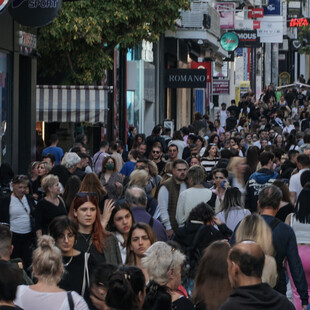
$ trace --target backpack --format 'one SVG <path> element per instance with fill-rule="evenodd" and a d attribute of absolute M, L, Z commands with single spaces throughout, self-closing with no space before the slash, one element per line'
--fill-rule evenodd
<path fill-rule="evenodd" d="M 184 255 L 186 256 L 184 266 L 182 277 L 183 278 L 182 283 L 184 287 L 187 291 L 188 295 L 191 296 L 194 288 L 194 281 L 196 273 L 200 258 L 201 258 L 202 254 L 198 246 L 198 242 L 199 236 L 205 225 L 202 224 L 195 234 L 193 241 L 191 246 L 184 248 Z"/>

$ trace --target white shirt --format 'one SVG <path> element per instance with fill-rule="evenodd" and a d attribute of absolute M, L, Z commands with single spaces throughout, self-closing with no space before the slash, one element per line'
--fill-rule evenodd
<path fill-rule="evenodd" d="M 160 216 L 161 222 L 164 226 L 166 230 L 170 230 L 172 229 L 169 216 L 168 209 L 169 193 L 166 187 L 165 186 L 161 186 L 161 187 L 158 194 L 158 203 L 160 212 Z M 185 182 L 182 182 L 180 186 L 180 193 L 181 193 L 188 188 Z"/>
<path fill-rule="evenodd" d="M 225 127 L 226 126 L 227 112 L 228 111 L 224 110 L 221 109 L 219 113 L 220 123 L 221 127 Z"/>
<path fill-rule="evenodd" d="M 122 260 L 122 263 L 125 264 L 126 260 L 127 253 L 126 250 L 126 246 L 124 247 L 121 245 L 124 244 L 124 240 L 125 241 L 123 237 L 119 232 L 115 232 L 115 235 L 118 241 L 118 243 L 119 247 Z"/>
<path fill-rule="evenodd" d="M 50 293 L 34 291 L 29 286 L 23 285 L 19 285 L 17 289 L 16 298 L 13 303 L 25 310 L 61 310 L 70 310 L 69 302 L 68 301 L 67 292 L 56 292 Z M 72 290 L 72 297 L 74 305 L 74 310 L 89 310 L 89 309 L 84 299 L 79 294 Z"/>
<path fill-rule="evenodd" d="M 10 208 L 9 206 L 10 218 L 10 227 L 12 232 L 20 234 L 26 234 L 31 232 L 31 226 L 29 214 L 30 214 L 30 208 L 26 197 L 25 194 L 21 200 L 21 201 L 16 197 L 11 195 Z"/>
<path fill-rule="evenodd" d="M 179 226 L 183 226 L 193 208 L 195 208 L 198 204 L 203 202 L 207 203 L 211 198 L 212 196 L 212 192 L 210 189 L 204 188 L 196 188 L 192 187 L 192 188 L 187 189 L 181 193 L 180 193 L 177 205 L 176 214 L 176 219 L 179 225 Z M 217 199 L 216 204 L 220 204 L 217 196 L 216 201 Z"/>
<path fill-rule="evenodd" d="M 306 168 L 304 169 L 302 169 L 297 173 L 291 176 L 289 184 L 289 191 L 291 192 L 295 192 L 296 194 L 296 202 L 299 195 L 303 188 L 300 181 L 301 174 L 305 171 L 310 169 Z"/>

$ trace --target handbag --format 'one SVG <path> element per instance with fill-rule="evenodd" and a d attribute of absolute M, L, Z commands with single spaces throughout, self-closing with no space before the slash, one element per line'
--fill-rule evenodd
<path fill-rule="evenodd" d="M 83 279 L 81 295 L 81 296 L 85 297 L 84 296 L 86 290 L 86 287 L 89 287 L 89 275 L 88 262 L 90 255 L 90 253 L 84 253 L 84 266 Z"/>

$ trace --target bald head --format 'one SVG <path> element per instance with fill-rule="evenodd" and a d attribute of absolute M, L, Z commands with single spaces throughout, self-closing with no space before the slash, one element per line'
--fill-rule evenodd
<path fill-rule="evenodd" d="M 144 206 L 145 208 L 147 201 L 147 197 L 145 192 L 144 189 L 134 186 L 127 189 L 125 195 L 125 200 L 129 203 L 131 207 L 136 206 Z"/>
<path fill-rule="evenodd" d="M 250 277 L 261 278 L 263 270 L 265 260 L 265 256 L 260 246 L 256 243 L 252 241 L 244 241 L 237 244 L 230 250 L 229 256 L 229 260 L 237 264 L 244 275 Z"/>

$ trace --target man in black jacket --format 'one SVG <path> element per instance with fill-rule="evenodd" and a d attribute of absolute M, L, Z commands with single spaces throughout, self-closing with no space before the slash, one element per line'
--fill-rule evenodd
<path fill-rule="evenodd" d="M 262 309 L 283 310 L 295 309 L 294 307 L 284 295 L 282 295 L 274 290 L 266 283 L 262 283 L 262 275 L 265 259 L 264 253 L 259 245 L 252 241 L 244 241 L 238 244 L 237 244 L 231 249 L 227 260 L 228 266 L 228 274 L 231 286 L 235 289 L 226 301 L 220 308 L 220 310 L 241 310 L 245 309 L 250 310 Z"/>

